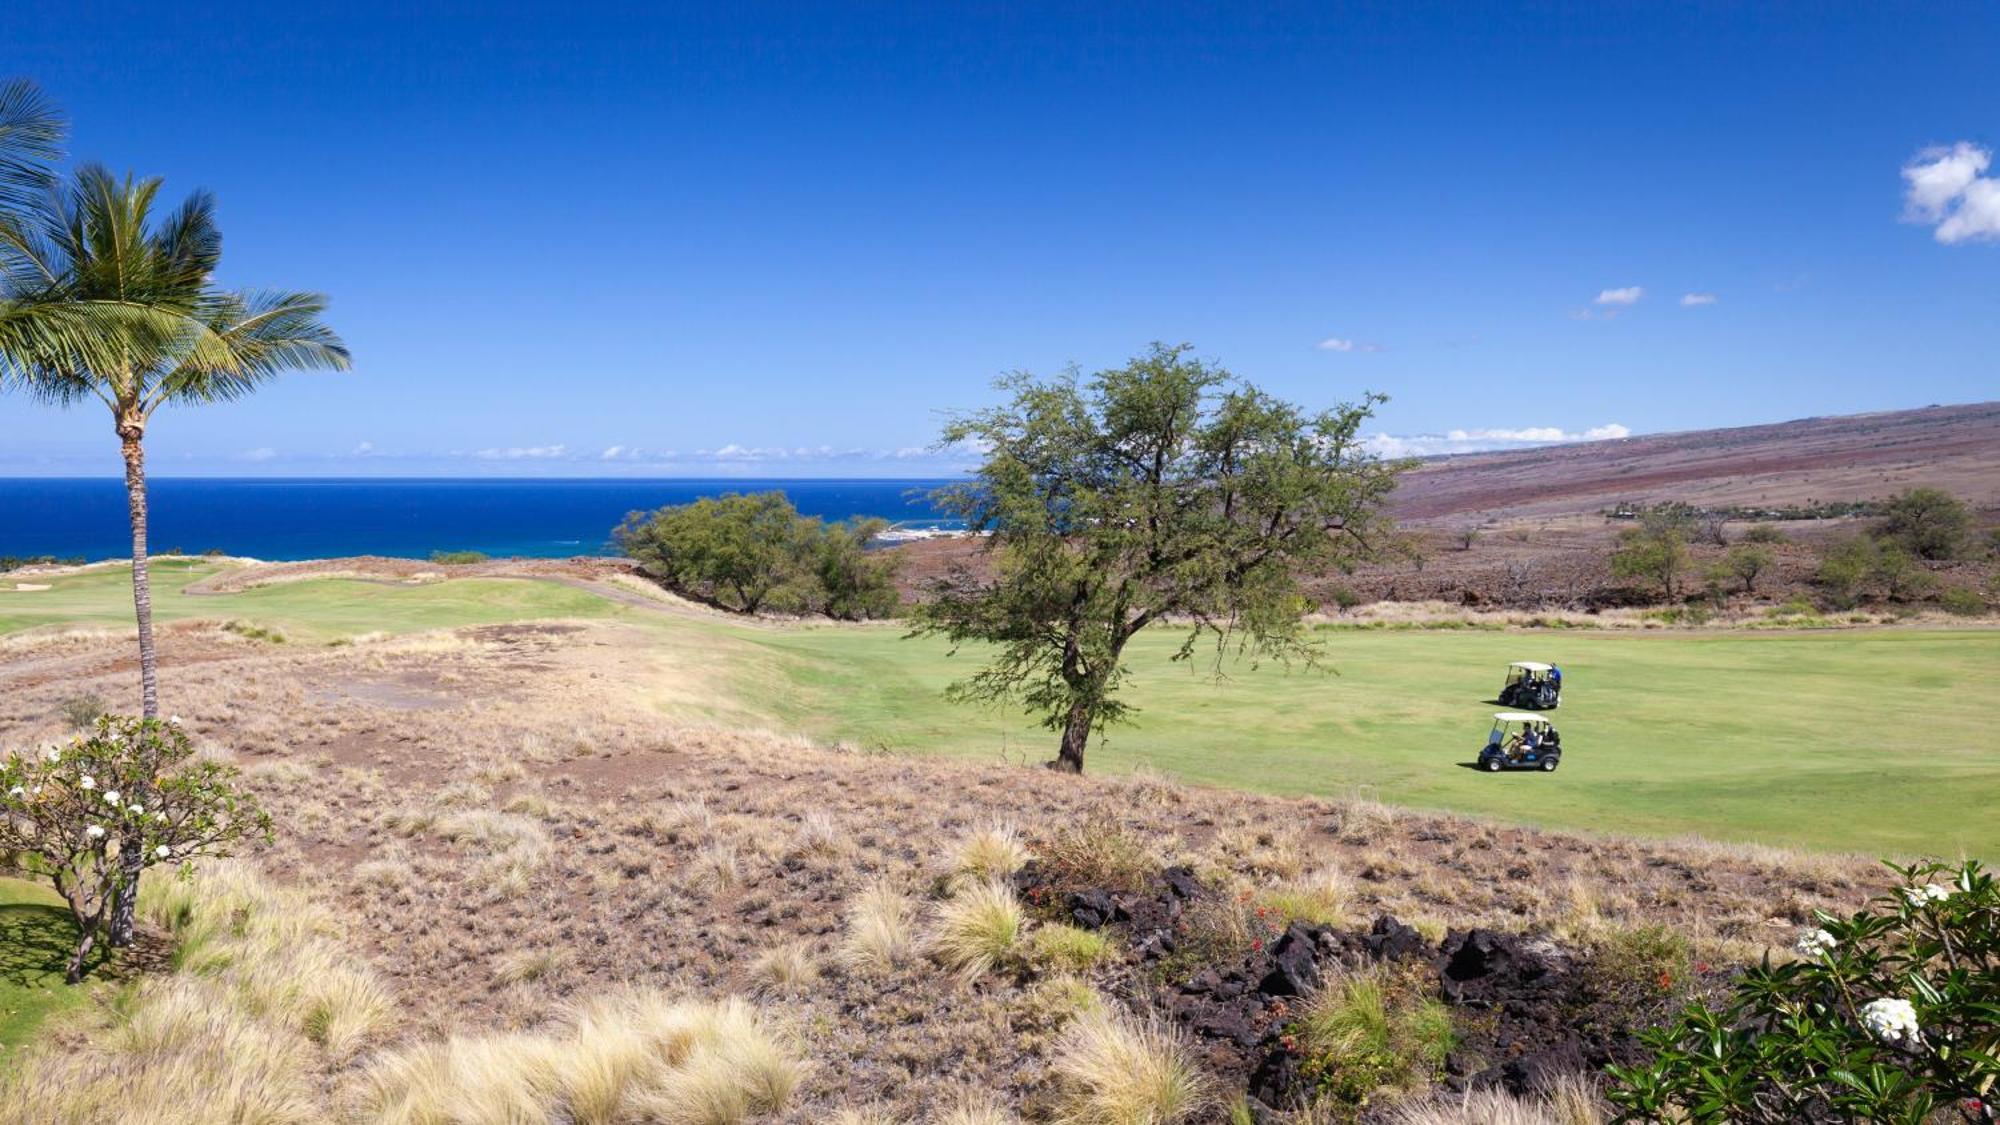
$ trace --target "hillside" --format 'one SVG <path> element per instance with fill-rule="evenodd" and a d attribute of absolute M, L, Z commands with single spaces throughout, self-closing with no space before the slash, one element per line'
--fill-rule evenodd
<path fill-rule="evenodd" d="M 1594 513 L 1621 503 L 1654 503 L 1677 500 L 1710 507 L 1761 507 L 1877 499 L 1914 486 L 1942 487 L 1989 511 L 2000 509 L 2000 402 L 1798 420 L 1746 427 L 1648 435 L 1624 439 L 1443 458 L 1425 464 L 1404 480 L 1395 500 L 1399 517 L 1412 523 L 1463 522 L 1465 518 L 1536 519 Z"/>

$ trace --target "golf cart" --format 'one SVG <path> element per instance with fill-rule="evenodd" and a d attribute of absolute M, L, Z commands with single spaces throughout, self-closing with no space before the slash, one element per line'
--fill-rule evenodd
<path fill-rule="evenodd" d="M 1479 755 L 1478 768 L 1488 772 L 1499 772 L 1506 769 L 1535 769 L 1552 773 L 1561 761 L 1560 735 L 1547 717 L 1523 712 L 1504 711 L 1497 713 L 1486 744 Z"/>
<path fill-rule="evenodd" d="M 1554 709 L 1558 706 L 1562 682 L 1562 673 L 1560 667 L 1536 662 L 1516 662 L 1509 665 L 1507 677 L 1496 701 L 1503 706 L 1534 710 Z"/>

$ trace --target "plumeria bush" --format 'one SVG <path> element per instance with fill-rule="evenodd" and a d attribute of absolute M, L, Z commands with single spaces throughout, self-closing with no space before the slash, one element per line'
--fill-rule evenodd
<path fill-rule="evenodd" d="M 1726 1006 L 1691 1005 L 1675 1024 L 1649 1034 L 1650 1064 L 1613 1070 L 1613 1098 L 1631 1120 L 1766 1123 L 1826 1120 L 1901 1122 L 1993 1122 L 1996 1077 L 2000 1077 L 2000 889 L 1976 860 L 1961 864 L 1890 865 L 1905 885 L 1844 920 L 1822 913 L 1797 941 L 1797 960 L 1747 970 Z"/>
<path fill-rule="evenodd" d="M 105 935 L 120 893 L 148 867 L 226 854 L 245 835 L 269 835 L 269 817 L 238 787 L 235 767 L 197 758 L 178 721 L 105 716 L 66 746 L 12 754 L 0 762 L 0 842 L 18 869 L 49 879 L 70 907 L 80 935 L 66 972 L 71 984 L 81 979 L 90 953 Z"/>

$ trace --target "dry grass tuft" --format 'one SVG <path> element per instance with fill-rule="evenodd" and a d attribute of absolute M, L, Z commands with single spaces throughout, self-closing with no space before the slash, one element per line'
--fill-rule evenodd
<path fill-rule="evenodd" d="M 808 944 L 794 940 L 763 951 L 751 964 L 750 971 L 759 991 L 777 994 L 796 994 L 809 989 L 819 981 L 820 967 Z"/>
<path fill-rule="evenodd" d="M 756 1115 L 777 1111 L 789 1100 L 804 1074 L 805 1064 L 748 1005 L 735 999 L 712 1004 L 676 1001 L 654 991 L 626 990 L 593 1000 L 572 1012 L 567 1026 L 553 1033 L 461 1036 L 424 1044 L 381 1058 L 367 1073 L 364 1105 L 383 1125 L 427 1125 L 434 1122 L 531 1122 L 566 1120 L 581 1125 L 611 1125 L 634 1120 L 674 1125 L 736 1125 Z"/>
<path fill-rule="evenodd" d="M 1398 1109 L 1390 1118 L 1391 1125 L 1602 1125 L 1611 1118 L 1609 1109 L 1587 1076 L 1566 1074 L 1541 1094 L 1517 1098 L 1503 1090 L 1484 1090 L 1409 1104 Z"/>
<path fill-rule="evenodd" d="M 933 951 L 948 965 L 970 976 L 979 976 L 1016 959 L 1025 926 L 1024 911 L 1011 888 L 999 882 L 983 882 L 964 887 L 938 906 L 930 944 Z"/>
<path fill-rule="evenodd" d="M 961 1092 L 933 1118 L 934 1125 L 1018 1125 L 1019 1118 L 1001 1105 L 989 1095 L 971 1090 Z"/>
<path fill-rule="evenodd" d="M 1064 1088 L 1060 1120 L 1067 1125 L 1170 1125 L 1186 1121 L 1212 1104 L 1209 1081 L 1192 1060 L 1185 1043 L 1166 1026 L 1144 1022 L 1103 1007 L 1081 1013 L 1063 1033 L 1053 1066 Z"/>
<path fill-rule="evenodd" d="M 1017 830 L 1010 825 L 1002 824 L 972 833 L 960 842 L 953 857 L 957 874 L 976 880 L 989 881 L 1009 878 L 1028 861 L 1030 855 Z"/>
<path fill-rule="evenodd" d="M 887 972 L 908 961 L 916 951 L 915 913 L 909 899 L 886 882 L 877 882 L 850 900 L 846 914 L 846 933 L 841 950 L 843 958 L 849 965 L 868 971 Z"/>

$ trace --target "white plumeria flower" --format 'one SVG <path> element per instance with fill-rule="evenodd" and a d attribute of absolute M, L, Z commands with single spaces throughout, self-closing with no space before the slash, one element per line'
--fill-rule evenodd
<path fill-rule="evenodd" d="M 171 854 L 171 850 L 169 846 L 163 844 L 158 846 L 155 850 L 157 856 L 162 859 L 168 858 Z"/>
<path fill-rule="evenodd" d="M 1920 886 L 1905 888 L 1902 893 L 1908 903 L 1913 906 L 1920 907 L 1929 903 L 1946 901 L 1951 896 L 1952 890 L 1935 883 Z"/>
<path fill-rule="evenodd" d="M 178 727 L 182 725 L 182 719 L 177 715 L 171 715 L 167 721 L 170 726 Z"/>
<path fill-rule="evenodd" d="M 18 798 L 26 796 L 26 791 L 22 786 L 16 785 L 11 788 L 9 792 L 11 797 Z"/>
<path fill-rule="evenodd" d="M 1838 944 L 1833 935 L 1823 928 L 1812 928 L 1802 932 L 1794 947 L 1797 952 L 1806 957 L 1817 957 L 1830 953 Z"/>
<path fill-rule="evenodd" d="M 81 788 L 86 791 L 95 789 L 95 779 L 90 775 L 83 775 L 79 783 Z"/>
<path fill-rule="evenodd" d="M 1877 1038 L 1887 1042 L 1915 1042 L 1920 1032 L 1915 1009 L 1909 1001 L 1901 998 L 1882 998 L 1870 1002 L 1861 1009 L 1861 1018 L 1868 1031 Z"/>
<path fill-rule="evenodd" d="M 120 797 L 120 792 L 116 790 L 109 790 L 104 793 L 104 798 L 107 803 L 115 806 L 119 803 Z"/>
<path fill-rule="evenodd" d="M 106 834 L 104 828 L 98 825 L 89 825 L 86 830 L 87 837 L 94 840 L 103 838 Z"/>
<path fill-rule="evenodd" d="M 127 809 L 134 815 L 142 815 L 146 812 L 143 803 L 135 801 L 128 804 Z"/>
<path fill-rule="evenodd" d="M 45 756 L 46 760 L 52 763 L 59 762 L 61 755 L 60 750 L 54 747 L 50 747 L 45 752 Z"/>

